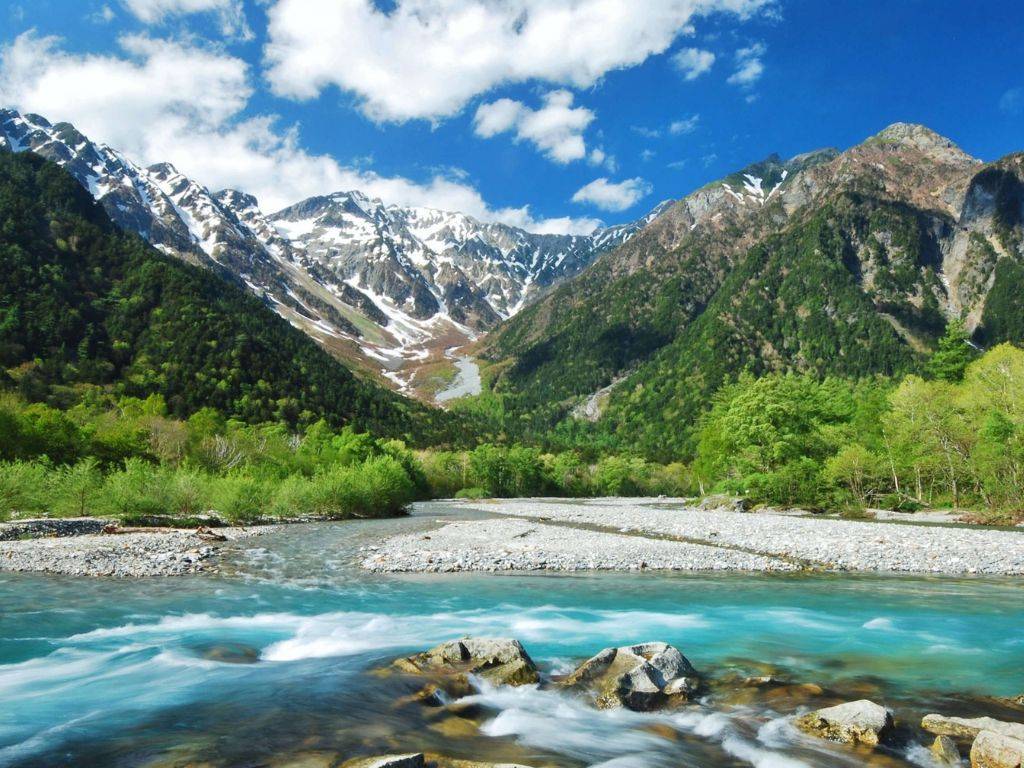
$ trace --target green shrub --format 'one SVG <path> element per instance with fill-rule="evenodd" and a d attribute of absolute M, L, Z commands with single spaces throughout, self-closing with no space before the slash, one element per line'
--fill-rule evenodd
<path fill-rule="evenodd" d="M 468 499 L 473 500 L 490 498 L 490 496 L 485 489 L 479 488 L 465 488 L 460 490 L 455 494 L 455 498 L 460 499 Z"/>
<path fill-rule="evenodd" d="M 73 465 L 60 467 L 52 472 L 46 485 L 51 502 L 51 513 L 61 517 L 79 517 L 92 515 L 102 508 L 104 493 L 104 480 L 97 461 L 90 457 Z"/>
<path fill-rule="evenodd" d="M 244 476 L 230 476 L 216 480 L 214 497 L 216 502 L 216 508 L 229 522 L 253 522 L 269 516 L 273 501 L 273 495 L 267 483 Z"/>
<path fill-rule="evenodd" d="M 105 510 L 123 519 L 154 515 L 170 514 L 172 510 L 171 496 L 167 474 L 159 468 L 138 458 L 130 458 L 125 463 L 124 468 L 108 475 L 103 490 L 103 505 Z"/>
<path fill-rule="evenodd" d="M 0 462 L 0 521 L 9 519 L 14 515 L 26 516 L 47 511 L 47 504 L 45 491 L 49 469 L 43 462 Z"/>

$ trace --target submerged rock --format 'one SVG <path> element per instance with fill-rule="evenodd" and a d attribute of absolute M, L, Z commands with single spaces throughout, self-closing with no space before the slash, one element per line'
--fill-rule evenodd
<path fill-rule="evenodd" d="M 935 761 L 941 765 L 960 766 L 961 762 L 960 754 L 956 744 L 950 737 L 941 735 L 936 737 L 930 748 L 930 751 Z"/>
<path fill-rule="evenodd" d="M 415 753 L 403 755 L 390 755 L 362 758 L 348 761 L 343 764 L 342 768 L 425 768 L 425 757 L 423 753 Z"/>
<path fill-rule="evenodd" d="M 241 643 L 220 643 L 211 645 L 203 646 L 198 649 L 201 656 L 205 659 L 222 663 L 237 664 L 256 664 L 260 659 L 260 652 L 258 648 Z"/>
<path fill-rule="evenodd" d="M 869 700 L 861 700 L 845 703 L 811 712 L 796 719 L 794 725 L 804 732 L 832 741 L 850 744 L 861 744 L 876 746 L 890 733 L 894 726 L 893 717 L 887 709 Z"/>
<path fill-rule="evenodd" d="M 1021 768 L 1024 763 L 1024 740 L 1007 735 L 987 730 L 982 730 L 975 739 L 971 751 L 971 768 Z"/>
<path fill-rule="evenodd" d="M 517 686 L 538 683 L 540 678 L 538 669 L 524 648 L 517 640 L 505 638 L 467 638 L 447 642 L 425 652 L 397 660 L 393 666 L 402 671 L 413 674 L 476 675 L 493 684 Z"/>
<path fill-rule="evenodd" d="M 677 648 L 665 643 L 650 642 L 636 645 L 605 649 L 583 663 L 560 684 L 570 688 L 590 690 L 595 694 L 595 704 L 601 708 L 625 707 L 637 711 L 648 711 L 676 701 L 685 701 L 700 686 L 699 674 Z"/>
<path fill-rule="evenodd" d="M 1020 740 L 1024 740 L 1024 724 L 1000 721 L 989 717 L 966 718 L 956 717 L 949 717 L 937 714 L 929 714 L 923 718 L 921 725 L 923 729 L 937 735 L 949 736 L 964 741 L 969 741 L 975 738 L 983 731 L 988 731 L 1011 737 Z"/>

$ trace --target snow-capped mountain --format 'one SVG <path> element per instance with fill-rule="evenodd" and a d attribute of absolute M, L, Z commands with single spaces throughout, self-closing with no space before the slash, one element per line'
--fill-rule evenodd
<path fill-rule="evenodd" d="M 405 208 L 386 204 L 355 191 L 308 199 L 269 217 L 271 222 L 309 262 L 336 275 L 340 280 L 391 300 L 409 316 L 423 321 L 442 313 L 475 330 L 483 330 L 512 315 L 544 288 L 583 269 L 599 253 L 628 241 L 647 221 L 599 230 L 590 236 L 535 234 L 502 224 L 482 223 L 466 215 L 425 208 Z"/>
<path fill-rule="evenodd" d="M 311 198 L 267 217 L 252 196 L 232 189 L 214 193 L 165 162 L 143 168 L 108 146 L 92 142 L 69 123 L 52 124 L 43 117 L 0 108 L 0 151 L 32 151 L 65 167 L 99 201 L 116 224 L 138 233 L 164 252 L 210 268 L 247 287 L 337 355 L 382 373 L 404 389 L 417 368 L 447 348 L 465 343 L 516 312 L 555 283 L 580 271 L 602 253 L 626 242 L 669 206 L 664 203 L 643 219 L 581 236 L 535 234 L 503 224 L 483 223 L 461 213 L 389 205 L 356 191 Z"/>

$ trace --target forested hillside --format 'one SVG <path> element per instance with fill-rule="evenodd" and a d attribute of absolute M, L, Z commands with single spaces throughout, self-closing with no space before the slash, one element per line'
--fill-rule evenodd
<path fill-rule="evenodd" d="M 171 414 L 184 417 L 206 407 L 247 422 L 311 423 L 322 417 L 335 426 L 348 425 L 380 435 L 407 437 L 415 442 L 444 441 L 447 416 L 409 401 L 358 378 L 257 299 L 210 273 L 161 254 L 138 237 L 118 230 L 91 197 L 65 170 L 36 156 L 0 153 L 0 374 L 6 387 L 16 387 L 25 398 L 66 407 L 95 392 L 134 396 L 162 395 Z"/>
<path fill-rule="evenodd" d="M 697 424 L 715 391 L 745 371 L 756 375 L 791 372 L 817 376 L 892 376 L 920 370 L 951 319 L 961 319 L 980 346 L 1024 339 L 1021 296 L 1024 168 L 1019 154 L 985 166 L 925 127 L 898 124 L 842 154 L 823 150 L 782 163 L 774 157 L 687 196 L 633 240 L 509 322 L 483 342 L 481 353 L 489 360 L 492 391 L 479 405 L 512 433 L 550 434 L 553 445 L 636 451 L 655 459 L 693 457 Z"/>

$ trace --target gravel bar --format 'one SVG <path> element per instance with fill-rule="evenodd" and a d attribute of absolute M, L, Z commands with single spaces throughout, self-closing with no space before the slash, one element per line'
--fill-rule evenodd
<path fill-rule="evenodd" d="M 792 571 L 799 567 L 781 559 L 705 545 L 577 529 L 509 519 L 454 522 L 428 533 L 407 534 L 389 539 L 381 546 L 364 548 L 363 568 L 377 572 L 539 571 L 636 570 L 735 571 Z"/>
<path fill-rule="evenodd" d="M 41 572 L 78 576 L 128 578 L 188 575 L 216 571 L 220 543 L 187 530 L 160 530 L 149 532 L 73 535 L 0 542 L 0 571 Z M 216 532 L 230 540 L 260 534 L 260 529 L 221 528 Z"/>
<path fill-rule="evenodd" d="M 809 565 L 844 571 L 1006 575 L 1024 574 L 1024 532 L 798 517 L 767 513 L 747 513 L 686 507 L 677 509 L 633 500 L 573 503 L 519 500 L 466 505 L 500 515 L 549 520 L 565 524 L 594 526 L 617 531 L 672 537 L 803 561 Z"/>

